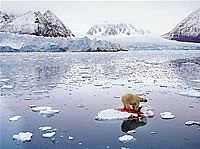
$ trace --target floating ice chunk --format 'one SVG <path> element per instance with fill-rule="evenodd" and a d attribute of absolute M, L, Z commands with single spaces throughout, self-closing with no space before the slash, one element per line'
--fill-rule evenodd
<path fill-rule="evenodd" d="M 51 107 L 33 107 L 32 110 L 34 112 L 38 112 L 42 111 L 51 110 L 53 108 Z"/>
<path fill-rule="evenodd" d="M 4 85 L 0 88 L 3 89 L 12 89 L 14 87 L 11 85 Z"/>
<path fill-rule="evenodd" d="M 176 116 L 174 115 L 170 112 L 162 112 L 164 113 L 160 113 L 161 118 L 164 119 L 172 119 Z"/>
<path fill-rule="evenodd" d="M 155 116 L 153 108 L 149 106 L 145 107 L 142 107 L 141 112 L 145 114 L 143 115 L 146 117 L 154 117 Z"/>
<path fill-rule="evenodd" d="M 198 80 L 192 80 L 192 82 L 200 83 L 200 79 Z"/>
<path fill-rule="evenodd" d="M 126 133 L 129 134 L 136 133 L 136 131 L 135 130 L 131 130 Z"/>
<path fill-rule="evenodd" d="M 119 141 L 123 143 L 130 142 L 131 141 L 135 141 L 137 139 L 130 135 L 125 135 L 120 137 L 119 136 Z"/>
<path fill-rule="evenodd" d="M 77 107 L 82 108 L 86 107 L 83 105 L 77 105 Z"/>
<path fill-rule="evenodd" d="M 69 136 L 68 138 L 69 140 L 73 140 L 75 139 L 71 136 Z"/>
<path fill-rule="evenodd" d="M 21 116 L 14 116 L 10 118 L 9 117 L 9 121 L 16 121 L 20 119 L 21 118 L 23 117 Z"/>
<path fill-rule="evenodd" d="M 133 113 L 123 112 L 118 111 L 114 109 L 106 109 L 108 110 L 103 110 L 99 112 L 98 113 L 96 117 L 95 116 L 95 120 L 109 120 L 124 119 L 128 119 L 131 115 L 132 117 Z M 134 114 L 134 116 L 138 117 L 138 114 Z"/>
<path fill-rule="evenodd" d="M 121 147 L 121 149 L 131 149 L 126 147 L 125 147 Z"/>
<path fill-rule="evenodd" d="M 42 115 L 49 117 L 53 116 L 58 113 L 60 112 L 60 110 L 56 110 L 49 109 L 45 110 L 41 110 L 40 113 Z"/>
<path fill-rule="evenodd" d="M 200 127 L 200 121 L 189 121 L 185 122 L 185 125 L 189 126 L 192 125 L 199 125 Z"/>
<path fill-rule="evenodd" d="M 39 130 L 44 131 L 51 130 L 53 128 L 49 126 L 42 126 L 44 127 L 39 127 Z"/>
<path fill-rule="evenodd" d="M 6 78 L 5 79 L 1 79 L 0 82 L 7 82 L 11 79 Z"/>
<path fill-rule="evenodd" d="M 95 83 L 94 86 L 104 86 L 100 83 Z"/>
<path fill-rule="evenodd" d="M 153 131 L 149 133 L 152 134 L 152 135 L 157 133 Z"/>
<path fill-rule="evenodd" d="M 200 98 L 200 92 L 199 92 L 195 90 L 188 90 L 186 91 L 178 93 L 183 96 L 192 97 Z"/>
<path fill-rule="evenodd" d="M 54 136 L 55 134 L 55 132 L 49 132 L 51 133 L 46 133 L 42 135 L 44 138 L 50 138 Z"/>
<path fill-rule="evenodd" d="M 81 145 L 84 143 L 80 142 L 77 144 Z"/>
<path fill-rule="evenodd" d="M 36 105 L 29 105 L 28 107 L 32 108 L 37 107 Z"/>
<path fill-rule="evenodd" d="M 31 139 L 33 135 L 31 132 L 20 132 L 17 134 L 13 135 L 13 139 L 16 140 L 24 142 L 27 141 L 31 141 Z"/>

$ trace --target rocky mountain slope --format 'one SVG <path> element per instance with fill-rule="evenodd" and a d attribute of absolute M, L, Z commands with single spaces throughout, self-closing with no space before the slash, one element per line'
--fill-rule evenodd
<path fill-rule="evenodd" d="M 7 32 L 21 34 L 25 34 L 41 36 L 50 37 L 73 37 L 72 31 L 65 25 L 63 24 L 61 20 L 59 20 L 57 16 L 50 11 L 48 9 L 43 15 L 40 11 L 34 12 L 30 11 L 25 13 L 25 14 L 19 16 L 9 15 L 5 13 L 1 12 L 0 13 L 0 32 Z"/>
<path fill-rule="evenodd" d="M 192 13 L 178 24 L 176 26 L 174 29 L 166 34 L 163 35 L 163 37 L 168 39 L 180 41 L 191 42 L 195 42 L 200 43 L 200 7 L 199 9 L 195 11 Z"/>

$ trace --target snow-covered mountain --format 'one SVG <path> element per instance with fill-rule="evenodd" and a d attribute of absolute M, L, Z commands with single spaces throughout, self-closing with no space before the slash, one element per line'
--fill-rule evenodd
<path fill-rule="evenodd" d="M 145 31 L 141 29 L 137 29 L 134 25 L 130 24 L 127 24 L 121 23 L 119 24 L 97 24 L 92 26 L 86 34 L 89 35 L 101 36 L 118 35 L 142 35 L 147 33 L 151 33 L 149 31 Z"/>
<path fill-rule="evenodd" d="M 5 13 L 1 12 L 0 13 L 0 32 L 6 32 L 22 34 L 27 34 L 40 36 L 51 37 L 70 37 L 75 36 L 71 33 L 73 32 L 57 18 L 51 11 L 47 10 L 43 15 L 40 11 L 34 12 L 30 11 L 25 13 L 25 14 L 18 16 L 11 16 Z"/>
<path fill-rule="evenodd" d="M 163 37 L 168 39 L 180 41 L 193 42 L 195 42 L 200 43 L 200 7 L 199 9 L 195 11 L 192 13 L 178 24 L 177 25 L 174 29 L 166 34 L 163 35 Z"/>
<path fill-rule="evenodd" d="M 123 50 L 119 44 L 114 44 L 108 41 L 104 40 L 92 40 L 87 37 L 79 38 L 71 38 L 67 39 L 62 37 L 55 37 L 57 38 L 51 37 L 47 37 L 22 34 L 4 33 L 0 33 L 0 52 L 63 52 L 67 51 L 80 52 L 114 52 L 121 51 Z"/>

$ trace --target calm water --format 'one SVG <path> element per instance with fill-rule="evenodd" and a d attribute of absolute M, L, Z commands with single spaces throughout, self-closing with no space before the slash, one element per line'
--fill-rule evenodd
<path fill-rule="evenodd" d="M 112 148 L 116 149 L 121 147 L 152 149 L 200 149 L 200 127 L 195 125 L 189 127 L 184 125 L 187 120 L 200 120 L 200 98 L 183 96 L 178 93 L 193 90 L 198 94 L 200 90 L 194 90 L 194 88 L 200 88 L 200 83 L 191 80 L 200 80 L 200 51 L 181 51 L 142 51 L 111 53 L 1 53 L 0 73 L 1 79 L 0 85 L 1 89 L 0 110 L 1 126 L 0 144 L 2 149 L 29 148 L 29 149 L 42 148 L 67 148 L 71 149 L 82 148 L 96 149 Z M 150 100 L 144 105 L 149 105 L 154 108 L 156 116 L 152 118 L 148 118 L 146 123 L 135 121 L 95 121 L 95 117 L 100 110 L 120 107 L 122 106 L 120 98 L 115 98 L 128 92 L 137 93 L 144 93 Z M 55 109 L 59 109 L 61 112 L 50 118 L 44 117 L 32 111 L 27 105 L 34 104 L 38 106 L 50 106 Z M 13 135 L 21 131 L 29 131 L 33 133 L 32 141 L 23 143 L 12 139 Z M 43 138 L 42 133 L 38 128 L 41 126 L 51 126 L 57 129 L 54 142 L 51 138 Z M 136 133 L 132 134 L 136 139 L 136 141 L 125 143 L 120 143 L 118 138 L 126 133 L 126 131 L 135 129 Z M 175 119 L 167 120 L 162 120 L 158 114 L 165 111 L 169 111 L 176 115 Z M 23 118 L 15 122 L 8 121 L 14 115 L 21 115 Z M 2 89 L 3 85 L 11 85 L 10 89 Z M 69 140 L 68 136 L 73 136 L 75 140 Z M 2 81 L 2 79 L 10 79 L 7 81 Z M 156 132 L 156 134 L 151 134 L 151 132 Z"/>

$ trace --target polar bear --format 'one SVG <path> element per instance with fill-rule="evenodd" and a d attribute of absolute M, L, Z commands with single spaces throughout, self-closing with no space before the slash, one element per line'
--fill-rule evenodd
<path fill-rule="evenodd" d="M 125 109 L 137 111 L 139 112 L 140 110 L 139 106 L 140 102 L 147 102 L 147 99 L 144 99 L 144 97 L 137 96 L 130 93 L 126 94 L 122 96 L 122 101 Z"/>

